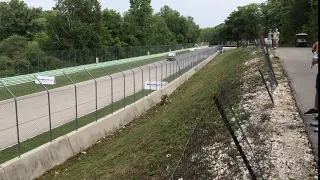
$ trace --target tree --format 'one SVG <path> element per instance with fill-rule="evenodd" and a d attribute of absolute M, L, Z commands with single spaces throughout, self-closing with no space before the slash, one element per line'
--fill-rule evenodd
<path fill-rule="evenodd" d="M 158 15 L 153 15 L 152 20 L 152 27 L 153 31 L 151 36 L 150 41 L 152 45 L 161 45 L 174 44 L 175 42 L 174 35 L 172 34 L 167 26 L 167 25 L 162 17 Z"/>
<path fill-rule="evenodd" d="M 23 1 L 17 0 L 12 0 L 9 2 L 0 2 L 0 40 L 1 40 L 5 39 L 12 35 L 16 34 L 17 35 L 23 36 L 31 40 L 34 38 L 35 34 L 42 30 L 40 29 L 39 28 L 39 21 L 37 20 L 40 16 L 41 10 L 40 8 L 29 8 Z"/>
<path fill-rule="evenodd" d="M 128 44 L 131 45 L 149 45 L 151 44 L 150 39 L 151 39 L 152 29 L 151 25 L 152 23 L 151 19 L 152 19 L 153 10 L 151 6 L 151 0 L 130 0 L 130 9 L 125 13 L 124 17 L 126 33 L 128 35 L 127 40 Z"/>
<path fill-rule="evenodd" d="M 61 49 L 69 49 L 92 48 L 102 48 L 104 40 L 108 35 L 102 25 L 101 10 L 100 4 L 98 0 L 58 0 L 55 8 L 54 9 L 56 14 L 49 16 L 48 21 L 48 29 L 47 34 L 51 40 L 52 48 Z"/>
<path fill-rule="evenodd" d="M 126 44 L 123 40 L 125 39 L 125 35 L 126 35 L 124 31 L 124 22 L 123 18 L 119 13 L 114 10 L 105 9 L 102 13 L 102 17 L 103 27 L 106 28 L 107 34 L 109 35 L 110 33 L 110 37 L 106 38 L 110 41 L 108 41 L 103 44 L 111 46 L 114 45 L 121 46 L 125 46 Z"/>

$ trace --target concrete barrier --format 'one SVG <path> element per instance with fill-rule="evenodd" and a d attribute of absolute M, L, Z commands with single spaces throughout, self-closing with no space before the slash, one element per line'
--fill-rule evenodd
<path fill-rule="evenodd" d="M 0 180 L 7 180 L 7 178 L 3 168 L 1 166 L 0 168 Z"/>
<path fill-rule="evenodd" d="M 28 179 L 33 179 L 39 177 L 47 171 L 51 169 L 55 166 L 63 163 L 68 159 L 88 148 L 104 137 L 118 130 L 133 120 L 139 117 L 146 111 L 160 102 L 163 95 L 169 95 L 172 93 L 195 73 L 201 69 L 212 59 L 219 53 L 216 53 L 183 75 L 159 90 L 154 92 L 149 95 L 130 105 L 125 108 L 119 110 L 113 114 L 100 119 L 96 122 L 87 125 L 73 132 L 69 133 L 65 136 L 59 138 L 52 143 L 45 144 L 29 152 L 22 155 L 21 158 L 16 158 L 1 165 L 3 169 L 0 169 L 0 180 L 10 180 L 17 179 L 21 180 Z"/>
<path fill-rule="evenodd" d="M 70 145 L 69 140 L 65 137 L 61 137 L 57 139 L 52 143 L 48 143 L 38 148 L 24 154 L 20 158 L 16 158 L 7 162 L 1 165 L 6 175 L 7 180 L 25 180 L 34 179 L 41 176 L 42 174 L 51 169 L 57 165 L 64 163 L 67 159 L 71 158 L 74 154 Z"/>
<path fill-rule="evenodd" d="M 117 111 L 112 115 L 109 115 L 99 120 L 97 121 L 99 122 L 89 124 L 81 128 L 77 131 L 72 132 L 66 135 L 67 136 L 69 140 L 74 153 L 75 154 L 77 154 L 83 151 L 88 148 L 94 144 L 99 140 L 111 133 L 119 129 L 131 121 L 136 118 L 132 106 L 129 105 L 125 108 L 121 109 Z"/>

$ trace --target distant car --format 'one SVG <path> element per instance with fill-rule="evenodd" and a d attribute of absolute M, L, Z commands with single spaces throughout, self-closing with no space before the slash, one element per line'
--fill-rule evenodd
<path fill-rule="evenodd" d="M 169 54 L 167 60 L 168 61 L 175 61 L 176 59 L 175 60 L 176 54 L 177 53 L 172 52 L 170 53 Z"/>
<path fill-rule="evenodd" d="M 167 61 L 176 61 L 176 60 L 175 56 L 168 56 Z"/>

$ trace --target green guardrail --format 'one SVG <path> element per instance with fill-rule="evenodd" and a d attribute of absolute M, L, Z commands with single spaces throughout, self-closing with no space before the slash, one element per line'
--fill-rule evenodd
<path fill-rule="evenodd" d="M 64 74 L 62 73 L 71 74 L 81 71 L 85 70 L 83 69 L 89 70 L 96 69 L 101 67 L 105 67 L 109 66 L 122 64 L 124 63 L 128 63 L 136 61 L 140 61 L 159 57 L 163 56 L 167 56 L 172 52 L 167 52 L 165 53 L 156 54 L 152 55 L 142 56 L 130 58 L 118 60 L 104 62 L 78 66 L 59 69 L 30 74 L 25 75 L 13 76 L 14 77 L 1 78 L 0 81 L 6 85 L 7 86 L 11 86 L 30 82 L 35 81 L 35 80 L 34 76 L 38 75 L 43 76 L 61 76 Z M 180 49 L 182 50 L 171 51 L 176 53 L 185 51 L 190 49 Z M 0 82 L 0 87 L 2 87 L 2 85 Z"/>

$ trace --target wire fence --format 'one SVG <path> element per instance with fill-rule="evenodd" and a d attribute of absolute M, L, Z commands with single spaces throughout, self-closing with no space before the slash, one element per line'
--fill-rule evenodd
<path fill-rule="evenodd" d="M 219 92 L 212 99 L 211 103 L 204 112 L 200 115 L 194 128 L 187 141 L 180 158 L 170 177 L 171 180 L 180 180 L 197 179 L 201 180 L 212 179 L 266 179 L 266 173 L 265 164 L 262 164 L 264 160 L 264 155 L 256 145 L 257 141 L 253 141 L 254 137 L 259 136 L 259 129 L 255 129 L 254 122 L 260 122 L 260 116 L 251 116 L 249 110 L 244 107 L 243 103 L 245 98 L 242 94 L 240 86 L 245 85 L 247 90 L 255 90 L 256 87 L 262 87 L 261 92 L 268 94 L 270 99 L 265 100 L 273 104 L 272 92 L 270 88 L 270 84 L 277 85 L 276 77 L 271 69 L 272 65 L 270 59 L 265 54 L 264 47 L 262 46 L 263 61 L 257 61 L 258 65 L 253 67 L 252 72 L 253 76 L 245 80 L 239 77 L 239 72 L 247 71 L 247 67 L 238 67 L 231 70 L 229 75 L 220 86 Z M 274 76 L 274 80 L 271 76 Z"/>
<path fill-rule="evenodd" d="M 40 51 L 28 52 L 19 56 L 19 58 L 10 58 L 10 54 L 0 54 L 0 77 L 9 77 L 14 76 L 41 72 L 58 69 L 83 65 L 91 64 L 99 62 L 104 62 L 135 57 L 144 56 L 168 52 L 177 50 L 181 50 L 194 47 L 195 44 L 178 44 L 174 45 L 150 46 L 119 47 L 107 47 L 100 49 L 76 49 L 62 50 Z M 203 42 L 198 44 L 200 46 L 208 46 L 208 43 Z"/>
<path fill-rule="evenodd" d="M 0 164 L 29 151 L 45 143 L 50 142 L 59 137 L 86 125 L 129 105 L 153 92 L 161 88 L 163 82 L 169 83 L 217 52 L 222 50 L 222 46 L 215 46 L 203 49 L 199 49 L 182 55 L 175 56 L 174 61 L 170 61 L 160 58 L 149 61 L 137 61 L 130 63 L 116 64 L 95 69 L 84 69 L 73 74 L 69 74 L 62 72 L 62 76 L 56 77 L 56 84 L 52 85 L 43 84 L 41 79 L 36 75 L 27 77 L 31 78 L 30 82 L 16 85 L 9 86 L 0 80 L 0 151 Z"/>

